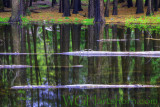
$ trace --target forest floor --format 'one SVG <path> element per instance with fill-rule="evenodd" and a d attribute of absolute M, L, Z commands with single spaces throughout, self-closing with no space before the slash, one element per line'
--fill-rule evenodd
<path fill-rule="evenodd" d="M 83 11 L 80 11 L 79 14 L 72 14 L 72 10 L 73 11 L 71 8 L 71 16 L 69 17 L 62 17 L 63 15 L 63 13 L 59 13 L 59 4 L 55 5 L 53 9 L 50 5 L 51 4 L 48 0 L 47 2 L 41 1 L 37 1 L 39 2 L 33 2 L 33 6 L 28 9 L 32 10 L 29 14 L 31 15 L 29 16 L 23 17 L 22 20 L 27 23 L 30 22 L 50 22 L 59 23 L 57 22 L 66 23 L 78 23 L 89 24 L 93 23 L 93 19 L 89 19 L 87 18 L 88 12 L 88 6 L 86 2 L 82 2 L 82 5 Z M 111 5 L 109 14 L 111 15 L 109 17 L 105 17 L 106 21 L 106 23 L 140 23 L 155 24 L 160 23 L 160 11 L 156 12 L 155 11 L 153 16 L 146 16 L 146 13 L 147 7 L 144 7 L 144 13 L 140 14 L 136 14 L 136 7 L 128 8 L 126 4 L 128 3 L 120 3 L 118 6 L 118 15 L 112 15 L 112 11 L 113 7 L 111 3 Z M 8 21 L 10 16 L 11 16 L 11 9 L 7 8 L 5 8 L 5 11 L 7 12 L 0 12 L 0 22 L 6 22 Z"/>

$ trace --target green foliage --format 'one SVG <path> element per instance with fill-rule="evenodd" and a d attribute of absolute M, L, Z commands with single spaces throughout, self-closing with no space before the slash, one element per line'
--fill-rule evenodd
<path fill-rule="evenodd" d="M 23 23 L 29 23 L 31 21 L 26 17 L 21 17 Z"/>
<path fill-rule="evenodd" d="M 65 19 L 69 19 L 69 17 L 65 17 Z"/>
<path fill-rule="evenodd" d="M 0 17 L 0 22 L 8 22 L 9 21 L 9 17 L 5 18 Z"/>
<path fill-rule="evenodd" d="M 82 22 L 82 24 L 87 25 L 92 25 L 94 20 L 93 18 L 91 19 L 84 19 Z"/>

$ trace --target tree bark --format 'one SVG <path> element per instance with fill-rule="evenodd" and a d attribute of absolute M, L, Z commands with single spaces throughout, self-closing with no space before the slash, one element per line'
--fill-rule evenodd
<path fill-rule="evenodd" d="M 59 13 L 63 13 L 64 11 L 64 0 L 59 0 L 59 5 L 60 3 L 59 9 Z"/>
<path fill-rule="evenodd" d="M 70 11 L 70 7 L 69 0 L 64 0 L 64 12 L 63 16 L 67 17 L 65 16 L 71 16 Z"/>
<path fill-rule="evenodd" d="M 154 11 L 158 11 L 159 1 L 160 0 L 154 0 Z"/>
<path fill-rule="evenodd" d="M 145 6 L 148 6 L 148 0 L 145 0 Z"/>
<path fill-rule="evenodd" d="M 88 11 L 88 18 L 93 18 L 94 16 L 94 0 L 89 0 Z"/>
<path fill-rule="evenodd" d="M 112 15 L 118 15 L 118 2 L 119 1 L 115 0 L 113 2 L 113 11 Z"/>
<path fill-rule="evenodd" d="M 103 0 L 95 0 L 94 4 L 95 2 L 95 17 L 94 22 L 103 22 L 104 23 L 105 22 L 104 13 L 104 4 Z"/>
<path fill-rule="evenodd" d="M 107 0 L 105 8 L 105 17 L 109 17 L 109 8 L 110 4 L 109 6 L 110 0 Z"/>
<path fill-rule="evenodd" d="M 133 3 L 132 0 L 127 0 L 128 6 L 128 8 L 133 7 Z"/>
<path fill-rule="evenodd" d="M 20 11 L 21 13 L 20 6 L 20 0 L 12 0 L 12 14 L 10 19 L 9 22 L 21 22 Z"/>
<path fill-rule="evenodd" d="M 147 11 L 146 14 L 148 16 L 155 14 L 153 12 L 153 1 L 151 0 L 149 0 L 148 5 Z"/>
<path fill-rule="evenodd" d="M 144 13 L 143 6 L 143 0 L 137 0 L 137 7 L 136 14 L 140 13 Z"/>
<path fill-rule="evenodd" d="M 78 14 L 78 1 L 76 0 L 74 0 L 73 11 L 72 13 L 74 14 Z"/>
<path fill-rule="evenodd" d="M 0 0 L 0 12 L 4 11 L 4 9 L 3 0 Z"/>

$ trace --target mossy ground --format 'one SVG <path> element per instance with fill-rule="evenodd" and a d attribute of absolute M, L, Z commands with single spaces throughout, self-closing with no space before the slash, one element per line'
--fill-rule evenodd
<path fill-rule="evenodd" d="M 41 6 L 37 5 L 36 8 L 40 8 L 34 11 L 38 12 L 40 13 L 33 13 L 32 11 L 30 16 L 23 17 L 22 19 L 24 23 L 33 22 L 42 22 L 63 23 L 79 23 L 88 24 L 92 24 L 94 19 L 89 19 L 87 18 L 88 12 L 88 8 L 87 4 L 83 3 L 82 5 L 83 11 L 80 11 L 79 14 L 72 14 L 72 9 L 71 12 L 71 16 L 69 17 L 62 17 L 63 15 L 63 13 L 59 13 L 59 7 L 57 4 L 54 8 L 50 8 L 40 9 L 43 7 L 48 7 L 46 6 Z M 155 11 L 153 16 L 146 16 L 146 13 L 147 7 L 144 7 L 144 13 L 140 14 L 136 14 L 136 7 L 128 8 L 126 5 L 126 3 L 122 3 L 118 5 L 118 15 L 112 15 L 112 10 L 113 8 L 111 3 L 110 10 L 110 17 L 105 17 L 106 21 L 106 23 L 140 23 L 155 24 L 160 23 L 160 11 L 156 12 Z M 10 16 L 11 16 L 11 12 L 0 12 L 0 22 L 6 22 L 8 21 Z M 31 7 L 31 9 L 34 9 L 35 7 Z M 134 4 L 135 6 L 135 3 Z M 85 16 L 87 17 L 84 17 Z"/>

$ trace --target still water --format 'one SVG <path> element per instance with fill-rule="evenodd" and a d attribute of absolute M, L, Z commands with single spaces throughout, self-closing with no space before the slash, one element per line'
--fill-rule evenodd
<path fill-rule="evenodd" d="M 124 107 L 122 106 L 131 107 L 140 107 L 145 106 L 152 107 L 156 107 L 160 106 L 160 88 L 120 88 L 98 89 L 22 89 L 16 90 L 11 88 L 12 86 L 35 85 L 51 85 L 55 86 L 60 85 L 83 84 L 99 84 L 120 85 L 131 84 L 154 85 L 160 85 L 160 58 L 155 57 L 111 56 L 103 56 L 95 57 L 64 55 L 59 55 L 54 53 L 78 51 L 127 51 L 133 52 L 140 51 L 160 51 L 160 34 L 146 29 L 140 29 L 136 28 L 132 29 L 128 28 L 123 25 L 103 25 L 99 24 L 86 26 L 86 25 L 63 24 L 59 25 L 38 25 L 34 24 L 30 25 L 23 25 L 13 24 L 11 25 L 0 25 L 0 107 L 73 107 L 106 107 L 111 106 Z M 24 54 L 18 54 L 20 53 L 26 53 Z"/>

